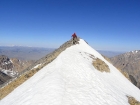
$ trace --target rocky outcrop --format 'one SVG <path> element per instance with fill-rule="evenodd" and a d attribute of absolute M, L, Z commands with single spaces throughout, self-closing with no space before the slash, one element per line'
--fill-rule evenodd
<path fill-rule="evenodd" d="M 14 77 L 17 77 L 15 76 L 19 74 L 18 73 L 22 72 L 23 70 L 35 62 L 33 61 L 22 61 L 18 59 L 14 58 L 11 59 L 4 55 L 1 55 L 0 58 L 0 85 L 4 83 L 10 79 Z"/>
<path fill-rule="evenodd" d="M 21 72 L 28 67 L 34 63 L 36 61 L 30 60 L 31 61 L 20 60 L 16 58 L 11 58 L 11 59 L 13 66 L 13 70 L 17 71 L 19 74 Z"/>
<path fill-rule="evenodd" d="M 0 85 L 4 83 L 13 77 L 10 76 L 10 73 L 13 73 L 13 65 L 9 58 L 8 57 L 4 55 L 0 55 Z M 9 74 L 9 75 L 8 76 L 8 74 Z"/>
<path fill-rule="evenodd" d="M 7 80 L 11 79 L 11 77 L 0 71 L 0 84 L 2 84 L 6 82 Z"/>
<path fill-rule="evenodd" d="M 0 55 L 0 69 L 11 70 L 13 69 L 13 65 L 9 58 L 8 57 L 4 55 Z"/>
<path fill-rule="evenodd" d="M 133 76 L 131 75 L 129 75 L 129 77 L 132 83 L 136 86 L 137 86 L 137 82 Z"/>
<path fill-rule="evenodd" d="M 140 87 L 140 50 L 135 50 L 137 51 L 133 51 L 123 54 L 113 57 L 110 59 L 113 65 L 118 68 L 127 73 L 128 73 L 129 77 L 133 84 L 137 86 L 139 89 Z"/>

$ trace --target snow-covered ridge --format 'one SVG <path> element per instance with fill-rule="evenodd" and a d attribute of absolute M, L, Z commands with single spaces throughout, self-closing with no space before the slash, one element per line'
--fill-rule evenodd
<path fill-rule="evenodd" d="M 135 51 L 131 51 L 129 52 L 135 54 L 140 52 L 140 50 L 133 50 Z"/>
<path fill-rule="evenodd" d="M 140 50 L 135 50 L 133 51 L 128 52 L 120 55 L 124 56 L 123 55 L 126 57 L 131 55 L 135 55 L 140 54 Z"/>
<path fill-rule="evenodd" d="M 10 94 L 2 100 L 1 99 L 0 104 L 5 105 L 40 105 L 38 104 L 45 105 L 129 105 L 128 100 L 126 96 L 131 96 L 135 98 L 136 98 L 136 100 L 140 101 L 140 90 L 136 87 L 121 74 L 114 66 L 104 59 L 104 57 L 86 43 L 84 40 L 80 39 L 79 44 L 71 46 L 64 51 L 53 61 L 43 68 L 31 78 L 21 85 Z M 93 55 L 94 58 L 98 58 L 105 62 L 109 67 L 110 69 L 110 73 L 103 72 L 103 73 L 95 69 L 93 65 L 92 66 L 93 58 L 89 55 Z"/>
<path fill-rule="evenodd" d="M 131 51 L 133 54 L 138 53 L 138 50 L 134 50 L 136 51 Z"/>

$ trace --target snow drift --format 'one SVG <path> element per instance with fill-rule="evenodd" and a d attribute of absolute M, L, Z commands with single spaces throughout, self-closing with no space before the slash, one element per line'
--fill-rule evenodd
<path fill-rule="evenodd" d="M 18 87 L 11 93 L 2 100 L 0 101 L 0 105 L 129 105 L 127 96 L 131 96 L 135 98 L 136 100 L 140 101 L 140 90 L 136 87 L 128 80 L 111 64 L 102 57 L 99 53 L 89 46 L 84 40 L 80 39 L 79 44 L 74 45 L 68 48 L 64 51 L 53 61 L 43 68 L 32 77 L 28 80 Z M 96 69 L 95 68 L 92 63 L 94 59 L 95 59 L 98 58 L 105 62 L 108 66 L 110 70 L 110 72 L 101 72 Z M 91 55 L 95 56 L 94 57 L 94 58 L 90 56 Z"/>

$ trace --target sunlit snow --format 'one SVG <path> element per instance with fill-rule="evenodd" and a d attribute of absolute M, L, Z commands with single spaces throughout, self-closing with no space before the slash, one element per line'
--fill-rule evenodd
<path fill-rule="evenodd" d="M 28 80 L 17 88 L 11 93 L 2 100 L 0 101 L 0 105 L 129 105 L 128 100 L 126 96 L 131 96 L 135 98 L 139 101 L 140 101 L 140 90 L 136 87 L 128 80 L 113 66 L 107 61 L 97 52 L 87 44 L 84 40 L 80 39 L 79 44 L 71 46 L 64 51 L 52 62 L 43 68 L 41 70 Z M 92 64 L 93 59 L 89 56 L 90 54 L 95 56 L 95 58 L 99 58 L 105 62 L 109 67 L 110 69 L 110 73 L 102 72 L 96 70 Z"/>

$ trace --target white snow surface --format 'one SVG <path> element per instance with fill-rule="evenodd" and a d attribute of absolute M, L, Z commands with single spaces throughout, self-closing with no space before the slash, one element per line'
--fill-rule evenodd
<path fill-rule="evenodd" d="M 42 64 L 39 64 L 37 65 L 32 69 L 37 68 Z"/>
<path fill-rule="evenodd" d="M 111 64 L 107 61 L 96 51 L 91 47 L 82 39 L 80 39 L 79 44 L 71 46 L 64 51 L 53 61 L 43 68 L 37 73 L 32 77 L 18 87 L 11 93 L 3 99 L 0 101 L 0 105 L 129 105 L 126 95 L 134 97 L 136 100 L 140 101 L 140 90 L 136 87 L 128 80 Z M 92 64 L 93 59 L 88 55 L 93 54 L 96 58 L 100 58 L 102 60 L 108 65 L 110 69 L 110 73 L 102 72 L 96 70 Z"/>

